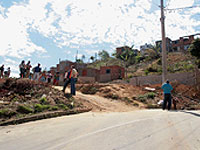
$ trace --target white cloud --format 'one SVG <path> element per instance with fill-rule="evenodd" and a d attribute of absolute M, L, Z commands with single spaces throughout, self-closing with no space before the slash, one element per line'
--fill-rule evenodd
<path fill-rule="evenodd" d="M 160 10 L 151 11 L 151 4 L 152 0 L 85 0 L 56 0 L 31 0 L 27 3 L 15 4 L 6 10 L 0 4 L 0 38 L 1 42 L 0 47 L 0 56 L 9 56 L 21 58 L 30 57 L 34 52 L 44 53 L 47 51 L 43 48 L 35 44 L 31 41 L 29 31 L 36 31 L 45 37 L 51 38 L 58 47 L 68 47 L 73 49 L 85 47 L 82 51 L 91 54 L 91 50 L 87 50 L 87 45 L 100 45 L 108 42 L 114 49 L 119 46 L 128 45 L 130 46 L 134 44 L 136 48 L 146 43 L 150 43 L 161 39 L 160 18 Z M 194 8 L 194 9 L 172 12 L 166 14 L 166 35 L 171 38 L 174 39 L 185 35 L 192 34 L 196 31 L 194 27 L 199 26 L 200 21 L 190 16 L 200 12 L 200 8 Z M 192 6 L 195 0 L 172 0 L 169 4 L 168 8 L 172 8 Z"/>
<path fill-rule="evenodd" d="M 45 52 L 45 51 L 42 47 L 38 46 L 31 42 L 28 32 L 30 20 L 27 16 L 21 15 L 23 14 L 27 14 L 27 8 L 24 6 L 23 5 L 17 6 L 14 5 L 8 9 L 8 11 L 6 14 L 7 17 L 0 16 L 0 39 L 1 43 L 0 47 L 1 51 L 0 56 L 10 56 L 15 57 L 22 58 L 26 56 L 30 56 L 31 54 L 32 53 L 36 51 Z"/>
<path fill-rule="evenodd" d="M 193 5 L 195 0 L 170 0 L 168 8 L 171 9 L 176 8 L 189 7 Z"/>

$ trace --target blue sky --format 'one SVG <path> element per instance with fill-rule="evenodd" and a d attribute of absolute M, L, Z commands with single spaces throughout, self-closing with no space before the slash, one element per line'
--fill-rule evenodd
<path fill-rule="evenodd" d="M 160 0 L 67 0 L 0 0 L 0 57 L 0 65 L 5 63 L 5 67 L 11 67 L 12 76 L 18 76 L 19 72 L 18 66 L 23 59 L 27 62 L 29 59 L 34 67 L 38 62 L 42 64 L 42 68 L 49 68 L 56 65 L 60 60 L 68 60 L 74 61 L 78 49 L 78 57 L 81 58 L 82 54 L 86 56 L 85 62 L 90 56 L 94 56 L 98 51 L 105 50 L 112 54 L 115 51 L 116 47 L 127 45 L 129 46 L 134 45 L 136 49 L 141 45 L 148 43 L 154 44 L 155 41 L 161 39 L 160 26 Z M 166 35 L 173 40 L 175 40 L 182 36 L 194 34 L 200 32 L 200 6 L 192 9 L 187 9 L 172 11 L 165 11 L 166 17 Z M 165 5 L 169 9 L 200 5 L 199 0 L 165 0 Z"/>

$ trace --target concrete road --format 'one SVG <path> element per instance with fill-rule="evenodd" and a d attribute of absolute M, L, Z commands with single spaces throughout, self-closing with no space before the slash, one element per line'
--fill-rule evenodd
<path fill-rule="evenodd" d="M 93 113 L 91 112 L 77 115 L 67 116 L 31 122 L 19 125 L 0 127 L 0 150 L 200 150 L 200 111 L 194 111 L 172 112 L 157 110 L 140 110 L 140 111 L 113 113 Z"/>

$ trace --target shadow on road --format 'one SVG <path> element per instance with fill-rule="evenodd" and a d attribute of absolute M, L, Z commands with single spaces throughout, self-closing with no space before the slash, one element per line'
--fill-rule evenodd
<path fill-rule="evenodd" d="M 187 113 L 195 116 L 200 117 L 200 114 L 192 112 L 182 110 L 179 112 Z"/>

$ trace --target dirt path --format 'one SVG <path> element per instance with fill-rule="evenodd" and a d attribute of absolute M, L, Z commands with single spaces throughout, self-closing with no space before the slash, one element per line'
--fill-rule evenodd
<path fill-rule="evenodd" d="M 139 109 L 140 108 L 135 107 L 131 105 L 128 105 L 123 102 L 122 101 L 109 99 L 95 95 L 84 94 L 80 92 L 77 92 L 75 98 L 81 101 L 84 105 L 91 106 L 93 112 L 124 112 L 131 111 Z M 70 89 L 68 87 L 65 92 L 68 93 L 70 93 Z M 56 89 L 62 90 L 62 88 L 61 86 L 57 86 Z"/>

